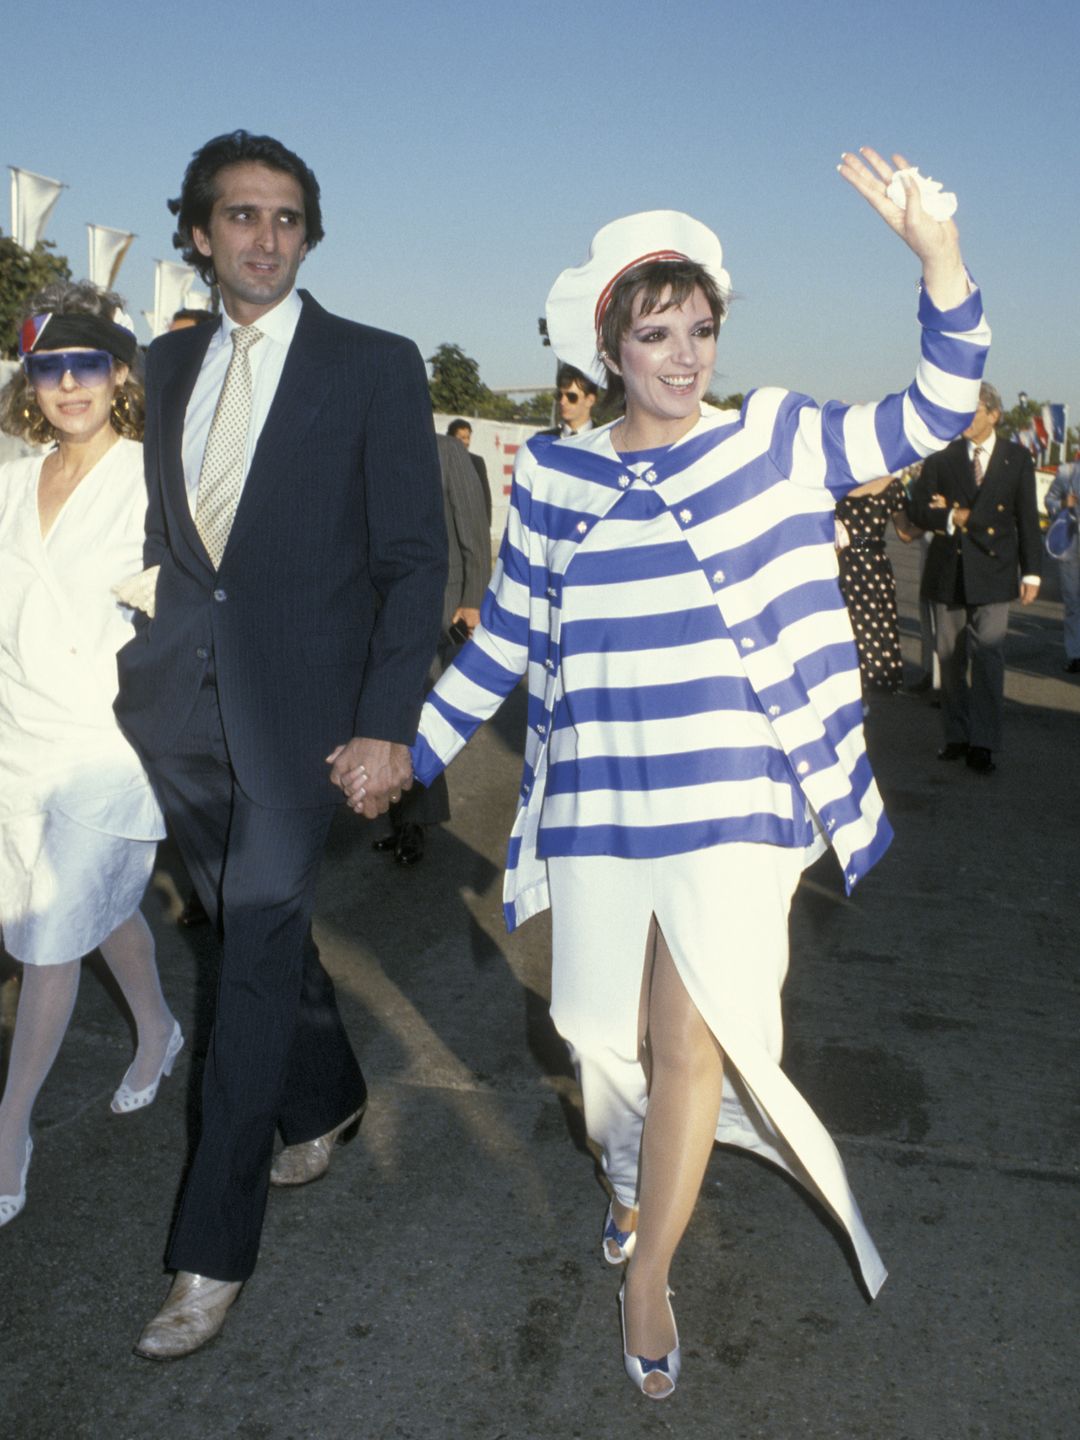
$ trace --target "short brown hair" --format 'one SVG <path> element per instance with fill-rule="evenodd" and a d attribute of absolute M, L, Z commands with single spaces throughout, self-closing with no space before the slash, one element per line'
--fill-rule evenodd
<path fill-rule="evenodd" d="M 93 315 L 112 320 L 123 307 L 122 299 L 113 292 L 102 291 L 88 282 L 55 281 L 33 296 L 20 319 L 20 326 L 27 318 L 44 312 Z M 5 433 L 33 444 L 45 444 L 57 439 L 57 433 L 41 412 L 32 387 L 21 365 L 0 394 L 0 427 Z M 145 419 L 145 395 L 141 381 L 132 365 L 124 384 L 117 390 L 110 416 L 113 428 L 124 438 L 142 441 Z"/>
<path fill-rule="evenodd" d="M 640 316 L 682 306 L 699 288 L 707 301 L 717 332 L 726 314 L 730 297 L 722 291 L 706 268 L 693 260 L 650 261 L 629 271 L 616 282 L 602 320 L 598 339 L 600 352 L 619 364 L 622 341 L 631 329 L 635 303 L 640 299 Z M 608 379 L 605 388 L 607 401 L 621 403 L 625 393 L 620 377 L 607 365 Z"/>

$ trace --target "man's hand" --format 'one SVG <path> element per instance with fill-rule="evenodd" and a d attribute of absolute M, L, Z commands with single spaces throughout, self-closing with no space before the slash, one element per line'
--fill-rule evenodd
<path fill-rule="evenodd" d="M 400 800 L 403 791 L 412 787 L 412 771 L 408 747 L 393 742 L 354 737 L 344 745 L 336 747 L 326 759 L 331 766 L 330 781 L 344 792 L 349 809 L 371 820 L 386 812 L 390 805 Z"/>
<path fill-rule="evenodd" d="M 1064 508 L 1069 509 L 1075 508 L 1077 504 L 1077 495 L 1072 492 L 1068 492 L 1063 498 L 1062 504 Z"/>
<path fill-rule="evenodd" d="M 465 607 L 458 607 L 451 618 L 451 626 L 459 620 L 463 621 L 471 634 L 480 623 L 480 609 Z"/>
<path fill-rule="evenodd" d="M 1021 605 L 1026 606 L 1032 604 L 1038 597 L 1040 586 L 1040 582 L 1021 582 L 1020 595 Z"/>
<path fill-rule="evenodd" d="M 953 522 L 955 527 L 961 529 L 966 526 L 969 520 L 971 512 L 969 508 L 954 506 L 952 512 Z"/>

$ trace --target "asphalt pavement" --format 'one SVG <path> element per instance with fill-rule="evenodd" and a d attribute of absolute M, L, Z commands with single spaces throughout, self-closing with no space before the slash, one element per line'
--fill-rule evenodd
<path fill-rule="evenodd" d="M 108 1101 L 131 1056 L 130 1028 L 98 962 L 89 960 L 70 1033 L 38 1103 L 27 1211 L 0 1232 L 0 1433 L 24 1440 L 430 1440 L 626 1440 L 664 1434 L 746 1440 L 1071 1440 L 1079 1435 L 1077 1004 L 1080 680 L 1061 673 L 1061 611 L 1052 574 L 1037 605 L 1012 611 L 1005 744 L 990 778 L 936 760 L 941 716 L 929 696 L 880 697 L 867 720 L 868 744 L 898 837 L 886 858 L 848 900 L 831 856 L 806 873 L 793 910 L 785 1066 L 834 1135 L 891 1278 L 874 1304 L 865 1300 L 841 1236 L 797 1186 L 750 1156 L 717 1148 L 672 1277 L 685 1361 L 676 1396 L 660 1405 L 642 1399 L 622 1374 L 614 1273 L 597 1248 L 605 1202 L 584 1137 L 574 1077 L 547 1015 L 549 923 L 544 915 L 507 937 L 501 914 L 502 860 L 517 787 L 524 705 L 519 691 L 452 768 L 453 823 L 431 836 L 424 863 L 406 872 L 369 848 L 373 831 L 344 812 L 334 826 L 321 884 L 316 933 L 371 1085 L 371 1105 L 356 1142 L 338 1152 L 323 1182 L 270 1196 L 260 1262 L 218 1340 L 188 1360 L 159 1366 L 133 1357 L 130 1346 L 166 1291 L 160 1256 L 197 1109 L 216 958 L 210 933 L 176 928 L 183 879 L 166 849 L 145 906 L 157 937 L 163 983 L 189 1041 L 153 1108 L 115 1118 Z M 917 657 L 913 550 L 895 545 L 906 658 Z M 16 1002 L 15 966 L 0 961 L 4 1029 Z"/>

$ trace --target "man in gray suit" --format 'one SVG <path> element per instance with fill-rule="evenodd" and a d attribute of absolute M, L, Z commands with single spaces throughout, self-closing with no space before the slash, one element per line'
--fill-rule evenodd
<path fill-rule="evenodd" d="M 448 425 L 446 435 L 457 440 L 466 448 L 482 488 L 486 515 L 489 528 L 492 520 L 492 498 L 485 460 L 471 450 L 472 428 L 469 422 L 462 418 L 457 418 Z"/>
<path fill-rule="evenodd" d="M 465 446 L 450 435 L 435 435 L 443 486 L 449 565 L 438 647 L 429 680 L 433 685 L 480 621 L 480 603 L 491 575 L 491 549 L 489 525 L 482 495 Z M 449 795 L 443 773 L 429 789 L 417 784 L 389 809 L 391 832 L 373 842 L 374 850 L 392 854 L 397 864 L 408 868 L 423 859 L 426 827 L 450 819 Z"/>

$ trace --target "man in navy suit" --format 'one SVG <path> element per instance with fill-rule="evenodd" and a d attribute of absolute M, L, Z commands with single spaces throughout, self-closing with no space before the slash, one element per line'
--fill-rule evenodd
<path fill-rule="evenodd" d="M 962 437 L 924 462 L 908 511 L 913 521 L 933 535 L 923 570 L 921 598 L 934 603 L 937 654 L 940 664 L 944 742 L 938 757 L 948 762 L 964 758 L 968 767 L 987 776 L 997 768 L 992 753 L 1000 747 L 1004 690 L 1004 647 L 1010 602 L 1018 596 L 1024 606 L 1038 598 L 1042 549 L 1032 457 L 1023 447 L 996 437 L 996 427 L 1002 415 L 1002 399 L 995 387 L 983 382 L 976 414 Z"/>
<path fill-rule="evenodd" d="M 304 256 L 323 237 L 318 183 L 304 162 L 274 139 L 239 131 L 213 139 L 194 155 L 177 202 L 177 245 L 222 296 L 222 321 L 161 337 L 148 351 L 145 455 L 149 501 L 145 564 L 157 571 L 153 613 L 120 656 L 119 720 L 145 760 L 194 883 L 224 942 L 216 1009 L 204 1079 L 202 1128 L 168 1247 L 166 1266 L 178 1272 L 163 1308 L 142 1333 L 136 1353 L 159 1360 L 190 1353 L 216 1334 L 256 1259 L 268 1183 L 300 1184 L 325 1172 L 333 1144 L 353 1134 L 366 1103 L 366 1088 L 310 932 L 315 883 L 326 835 L 343 791 L 353 811 L 374 819 L 412 783 L 408 754 L 437 637 L 447 563 L 441 485 L 424 364 L 413 342 L 332 316 L 293 284 Z M 271 1165 L 275 1127 L 287 1146 Z"/>

